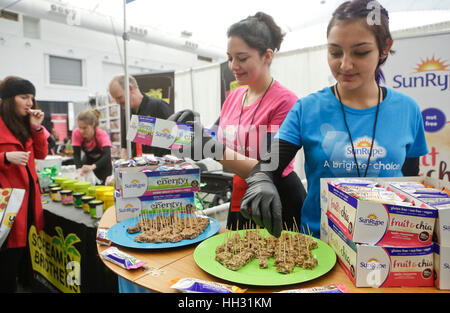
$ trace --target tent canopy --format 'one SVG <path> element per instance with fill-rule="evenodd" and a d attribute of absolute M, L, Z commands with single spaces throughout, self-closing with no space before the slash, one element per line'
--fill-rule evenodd
<path fill-rule="evenodd" d="M 179 36 L 183 33 L 200 42 L 214 46 L 220 49 L 226 49 L 226 30 L 232 24 L 248 16 L 260 11 L 270 14 L 286 33 L 285 40 L 282 47 L 284 51 L 322 43 L 325 41 L 325 28 L 332 13 L 343 0 L 279 0 L 275 2 L 271 0 L 228 0 L 224 2 L 205 0 L 168 0 L 155 2 L 150 0 L 134 0 L 127 5 L 127 19 L 131 24 L 144 26 L 159 32 L 165 32 L 169 34 Z M 450 0 L 378 0 L 390 13 L 391 30 L 397 30 L 441 22 L 450 21 Z M 123 17 L 123 0 L 64 0 L 60 2 L 117 18 Z"/>

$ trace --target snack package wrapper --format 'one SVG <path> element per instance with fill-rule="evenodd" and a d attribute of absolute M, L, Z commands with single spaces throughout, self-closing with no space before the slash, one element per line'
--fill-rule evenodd
<path fill-rule="evenodd" d="M 130 269 L 136 269 L 141 267 L 145 265 L 147 263 L 142 261 L 141 261 L 134 257 L 122 251 L 121 251 L 116 247 L 111 247 L 100 253 L 102 254 L 100 254 L 102 258 L 122 267 L 129 270 Z"/>
<path fill-rule="evenodd" d="M 21 206 L 25 193 L 25 189 L 9 188 L 0 188 L 0 248 L 8 236 L 8 235 L 14 223 L 15 217 Z"/>
<path fill-rule="evenodd" d="M 299 289 L 295 289 L 285 290 L 277 293 L 349 293 L 348 289 L 342 284 L 333 284 L 329 285 L 320 287 L 315 287 Z"/>
<path fill-rule="evenodd" d="M 181 123 L 176 123 L 176 122 L 149 116 L 132 115 L 127 133 L 127 140 L 146 145 L 151 146 L 169 149 L 178 149 L 185 145 L 190 144 L 194 135 L 194 129 L 192 125 Z M 215 130 L 204 129 L 206 133 L 215 138 L 216 134 Z"/>
<path fill-rule="evenodd" d="M 214 282 L 206 281 L 201 280 L 193 278 L 181 278 L 171 282 L 171 288 L 175 289 L 184 293 L 245 293 L 247 289 L 242 289 L 238 287 Z"/>
<path fill-rule="evenodd" d="M 97 231 L 97 233 L 96 242 L 101 245 L 111 246 L 111 241 L 109 240 L 107 236 L 108 228 L 105 228 L 99 227 Z"/>

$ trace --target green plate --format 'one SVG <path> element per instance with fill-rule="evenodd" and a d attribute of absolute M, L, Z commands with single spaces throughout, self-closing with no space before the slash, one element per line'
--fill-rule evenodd
<path fill-rule="evenodd" d="M 332 248 L 319 239 L 313 238 L 319 246 L 315 249 L 311 250 L 312 254 L 318 261 L 318 265 L 312 270 L 295 267 L 292 273 L 288 274 L 284 274 L 276 272 L 276 266 L 273 265 L 274 257 L 268 259 L 269 267 L 265 269 L 260 269 L 256 258 L 243 267 L 236 271 L 229 270 L 215 260 L 215 254 L 216 247 L 224 243 L 225 232 L 214 236 L 204 241 L 195 248 L 194 255 L 194 259 L 198 266 L 208 273 L 219 278 L 236 283 L 259 286 L 277 286 L 295 284 L 311 280 L 319 277 L 325 274 L 331 270 L 335 264 L 336 260 L 336 256 Z M 268 236 L 268 232 L 264 229 L 260 232 L 264 236 Z M 243 230 L 239 232 L 243 236 L 244 232 Z"/>

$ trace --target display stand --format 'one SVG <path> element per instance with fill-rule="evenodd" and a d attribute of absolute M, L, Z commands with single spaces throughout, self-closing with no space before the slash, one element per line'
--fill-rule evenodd
<path fill-rule="evenodd" d="M 105 95 L 101 95 L 96 97 L 96 107 L 101 113 L 99 127 L 108 133 L 110 137 L 112 145 L 111 150 L 111 154 L 112 158 L 120 158 L 121 138 L 120 120 L 120 116 L 121 112 L 120 105 L 112 101 L 109 96 Z"/>

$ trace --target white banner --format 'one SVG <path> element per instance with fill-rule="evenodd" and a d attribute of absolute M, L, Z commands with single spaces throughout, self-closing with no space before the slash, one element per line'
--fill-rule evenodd
<path fill-rule="evenodd" d="M 410 96 L 416 100 L 420 106 L 424 123 L 429 154 L 420 158 L 420 174 L 431 177 L 450 181 L 450 43 L 450 33 L 445 34 L 425 35 L 420 37 L 402 38 L 395 39 L 393 49 L 396 53 L 390 56 L 387 63 L 383 68 L 387 86 Z"/>

